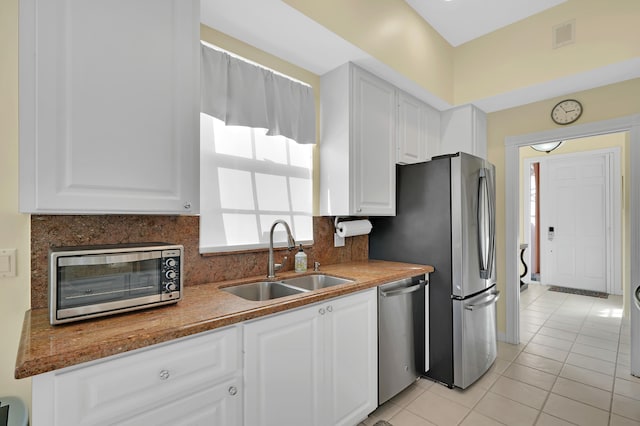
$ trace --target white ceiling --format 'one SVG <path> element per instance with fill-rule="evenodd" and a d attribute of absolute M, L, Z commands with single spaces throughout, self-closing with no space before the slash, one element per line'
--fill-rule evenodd
<path fill-rule="evenodd" d="M 366 53 L 280 0 L 201 0 L 201 22 L 208 26 L 312 72 L 321 75 L 349 61 L 353 62 L 389 81 L 440 110 L 454 107 Z M 446 39 L 454 46 L 525 18 L 567 0 L 405 0 L 413 7 Z M 625 80 L 640 77 L 640 58 L 564 78 L 547 82 L 494 96 L 490 98 L 473 100 L 474 104 L 486 112 L 492 112 Z"/>
<path fill-rule="evenodd" d="M 457 46 L 555 6 L 565 2 L 565 0 L 440 0 L 404 0 L 418 13 L 444 38 L 453 46 Z"/>

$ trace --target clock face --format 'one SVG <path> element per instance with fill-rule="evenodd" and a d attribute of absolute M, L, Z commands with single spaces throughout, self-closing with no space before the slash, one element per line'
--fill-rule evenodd
<path fill-rule="evenodd" d="M 576 100 L 568 99 L 560 102 L 552 109 L 551 116 L 552 119 L 555 123 L 563 125 L 572 123 L 576 121 L 581 115 L 583 110 L 580 102 Z"/>

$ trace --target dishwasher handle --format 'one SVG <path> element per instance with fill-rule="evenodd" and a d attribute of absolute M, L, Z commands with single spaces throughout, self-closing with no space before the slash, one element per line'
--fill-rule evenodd
<path fill-rule="evenodd" d="M 395 290 L 387 291 L 380 290 L 380 295 L 384 297 L 389 297 L 406 294 L 412 293 L 420 290 L 426 286 L 426 280 L 419 280 L 418 284 L 400 289 Z"/>

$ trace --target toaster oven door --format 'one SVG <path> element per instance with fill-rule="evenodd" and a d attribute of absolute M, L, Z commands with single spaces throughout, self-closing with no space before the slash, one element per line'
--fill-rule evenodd
<path fill-rule="evenodd" d="M 130 303 L 136 303 L 135 300 L 158 297 L 162 290 L 161 268 L 160 266 L 161 258 L 138 259 L 129 255 L 120 256 L 92 256 L 66 257 L 58 259 L 56 294 L 57 307 L 58 311 L 72 308 L 85 307 L 94 311 L 112 310 L 113 306 L 124 306 Z"/>

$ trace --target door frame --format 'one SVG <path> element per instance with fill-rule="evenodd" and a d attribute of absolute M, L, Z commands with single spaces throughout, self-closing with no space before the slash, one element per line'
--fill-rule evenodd
<path fill-rule="evenodd" d="M 521 135 L 505 137 L 505 258 L 506 326 L 505 335 L 500 337 L 509 343 L 518 344 L 520 340 L 519 331 L 519 316 L 520 300 L 518 251 L 519 201 L 519 147 L 540 143 L 611 133 L 628 131 L 630 135 L 630 175 L 627 180 L 630 187 L 630 259 L 640 259 L 640 113 L 623 117 Z M 629 288 L 624 297 L 626 304 L 631 295 L 630 290 L 634 283 L 640 281 L 640 262 L 630 262 L 631 277 Z"/>
<path fill-rule="evenodd" d="M 542 164 L 557 159 L 569 159 L 597 155 L 605 156 L 606 168 L 605 185 L 606 197 L 605 228 L 607 229 L 605 242 L 606 256 L 605 272 L 606 278 L 606 290 L 608 294 L 622 295 L 622 247 L 621 216 L 622 212 L 621 203 L 621 168 L 620 163 L 621 151 L 619 147 L 609 147 L 600 149 L 545 156 L 529 157 L 524 159 L 521 174 L 523 181 L 523 190 L 524 194 L 530 193 L 530 179 L 527 179 L 531 165 L 536 162 Z M 525 219 L 530 215 L 530 207 L 525 194 L 523 209 L 523 228 L 524 242 L 531 248 L 530 233 L 530 222 Z M 529 264 L 531 264 L 531 249 L 528 253 Z M 544 167 L 540 166 L 540 179 L 542 182 L 542 171 Z M 543 280 L 543 271 L 541 271 L 541 283 Z"/>

